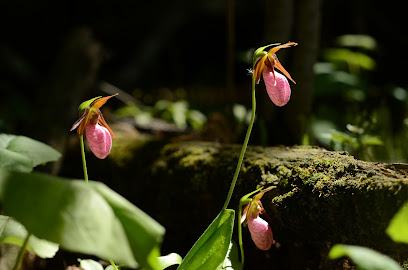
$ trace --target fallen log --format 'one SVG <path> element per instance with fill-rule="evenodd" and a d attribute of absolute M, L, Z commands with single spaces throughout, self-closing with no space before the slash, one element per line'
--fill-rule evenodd
<path fill-rule="evenodd" d="M 275 269 L 336 269 L 326 256 L 331 244 L 340 243 L 366 246 L 400 259 L 408 254 L 407 246 L 394 243 L 384 232 L 390 220 L 403 203 L 408 200 L 408 170 L 404 164 L 389 164 L 368 162 L 357 160 L 345 152 L 335 152 L 316 147 L 295 146 L 291 147 L 271 147 L 249 146 L 246 153 L 236 187 L 229 208 L 236 209 L 240 197 L 260 187 L 275 186 L 277 187 L 264 195 L 262 202 L 273 230 L 276 245 L 267 255 Z M 236 166 L 241 146 L 194 141 L 165 144 L 149 166 L 145 166 L 149 188 L 143 193 L 151 199 L 145 209 L 167 228 L 166 240 L 163 247 L 172 252 L 177 245 L 185 245 L 176 251 L 184 255 L 222 207 Z M 265 253 L 259 254 L 247 235 L 244 240 L 249 246 L 248 256 L 259 256 L 246 261 L 250 264 L 257 260 L 265 267 Z M 247 269 L 266 269 L 261 267 Z"/>

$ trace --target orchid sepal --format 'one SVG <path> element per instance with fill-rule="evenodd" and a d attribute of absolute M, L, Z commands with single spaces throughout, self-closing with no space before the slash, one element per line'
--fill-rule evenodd
<path fill-rule="evenodd" d="M 101 98 L 103 96 L 98 96 L 83 102 L 79 105 L 78 109 L 80 113 L 84 112 L 86 108 L 89 108 L 93 102 L 97 99 Z"/>
<path fill-rule="evenodd" d="M 274 46 L 282 44 L 280 43 L 275 43 L 271 44 L 261 47 L 256 50 L 255 51 L 253 57 L 253 66 L 255 66 L 255 65 L 259 59 L 261 59 L 265 54 L 266 56 L 267 52 L 265 52 L 265 49 L 271 46 Z"/>
<path fill-rule="evenodd" d="M 252 192 L 247 194 L 240 199 L 240 207 L 241 207 L 246 204 L 246 206 L 242 212 L 241 221 L 241 225 L 245 221 L 247 213 L 251 204 L 254 200 L 258 201 L 262 198 L 263 194 L 277 187 L 275 186 L 271 186 L 263 190 L 263 187 L 260 188 Z M 253 195 L 253 194 L 257 194 L 252 198 L 250 199 L 249 197 Z"/>
<path fill-rule="evenodd" d="M 93 124 L 99 123 L 108 130 L 112 137 L 115 138 L 115 136 L 113 132 L 104 119 L 102 114 L 99 108 L 103 106 L 107 101 L 109 99 L 117 95 L 117 93 L 111 96 L 103 97 L 99 96 L 88 100 L 80 104 L 79 109 L 81 115 L 77 121 L 73 125 L 70 130 L 71 131 L 77 128 L 78 135 L 82 135 L 85 131 L 86 127 L 90 122 L 94 122 Z"/>
<path fill-rule="evenodd" d="M 275 77 L 274 70 L 275 66 L 279 70 L 292 81 L 295 83 L 295 81 L 291 78 L 290 74 L 286 71 L 279 61 L 275 53 L 282 48 L 287 48 L 299 45 L 294 42 L 287 42 L 287 43 L 280 45 L 280 43 L 268 45 L 263 47 L 258 48 L 254 53 L 253 71 L 253 75 L 256 83 L 259 83 L 262 72 L 266 69 L 270 69 Z M 272 48 L 267 52 L 263 51 L 267 48 L 274 45 L 279 45 Z"/>

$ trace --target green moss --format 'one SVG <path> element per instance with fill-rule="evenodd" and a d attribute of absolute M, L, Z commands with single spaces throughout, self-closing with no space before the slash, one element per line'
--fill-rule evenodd
<path fill-rule="evenodd" d="M 144 147 L 148 143 L 152 141 L 151 137 L 145 136 L 141 136 L 137 138 L 131 137 L 122 137 L 117 139 L 113 141 L 111 152 L 109 158 L 113 160 L 115 164 L 121 167 L 124 166 L 134 159 L 136 153 L 138 153 L 138 150 Z"/>
<path fill-rule="evenodd" d="M 275 204 L 278 205 L 285 201 L 287 199 L 295 195 L 295 191 L 293 190 L 290 191 L 285 193 L 281 195 L 276 196 L 272 199 L 271 203 L 275 205 Z"/>
<path fill-rule="evenodd" d="M 276 185 L 281 182 L 278 177 L 274 174 L 272 174 L 269 172 L 265 173 L 267 174 L 262 174 L 261 176 L 262 180 L 262 184 L 266 186 L 272 185 Z"/>
<path fill-rule="evenodd" d="M 292 170 L 282 165 L 280 165 L 277 169 L 277 173 L 280 175 L 285 178 L 288 178 L 292 176 Z"/>
<path fill-rule="evenodd" d="M 303 180 L 304 183 L 306 183 L 308 182 L 311 175 L 312 175 L 313 169 L 314 168 L 307 167 L 305 168 L 297 166 L 294 169 L 294 170 L 296 173 L 297 177 L 298 177 Z"/>

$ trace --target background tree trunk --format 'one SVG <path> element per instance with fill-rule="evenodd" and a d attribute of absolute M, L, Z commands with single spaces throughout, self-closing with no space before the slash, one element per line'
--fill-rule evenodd
<path fill-rule="evenodd" d="M 103 52 L 102 45 L 93 38 L 91 30 L 87 28 L 76 28 L 69 33 L 66 38 L 66 42 L 62 45 L 49 75 L 41 89 L 37 99 L 35 107 L 37 116 L 31 119 L 34 132 L 34 137 L 49 144 L 55 148 L 61 153 L 65 152 L 69 130 L 78 117 L 78 107 L 80 103 L 90 98 L 89 94 L 95 85 L 96 78 L 103 56 Z M 60 160 L 52 165 L 51 164 L 53 173 L 57 173 L 63 159 Z"/>
<path fill-rule="evenodd" d="M 303 137 L 307 132 L 308 122 L 308 118 L 311 112 L 313 89 L 313 80 L 314 76 L 313 67 L 317 57 L 320 34 L 320 19 L 321 5 L 320 0 L 289 0 L 267 1 L 265 2 L 265 44 L 278 42 L 283 43 L 290 41 L 294 41 L 299 44 L 297 47 L 286 50 L 279 50 L 278 56 L 283 65 L 289 72 L 297 83 L 295 86 L 292 82 L 291 84 L 292 93 L 290 102 L 284 108 L 277 108 L 271 104 L 269 99 L 264 91 L 258 91 L 259 95 L 260 118 L 264 119 L 264 124 L 267 131 L 267 138 L 263 143 L 269 145 L 283 144 L 290 145 L 301 143 Z M 278 122 L 279 128 L 275 128 Z"/>

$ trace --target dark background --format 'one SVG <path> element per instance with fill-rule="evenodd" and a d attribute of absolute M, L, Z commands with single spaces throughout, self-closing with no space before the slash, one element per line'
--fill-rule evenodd
<path fill-rule="evenodd" d="M 68 128 L 75 119 L 76 112 L 67 111 L 76 107 L 81 101 L 103 93 L 97 87 L 99 82 L 106 81 L 131 94 L 142 93 L 147 103 L 159 99 L 160 89 L 174 90 L 183 88 L 192 106 L 205 112 L 218 111 L 229 114 L 225 106 L 236 102 L 250 106 L 250 77 L 247 70 L 252 64 L 244 58 L 256 48 L 269 43 L 295 41 L 299 43 L 298 47 L 280 51 L 277 56 L 299 84 L 292 86 L 292 99 L 288 106 L 277 109 L 269 101 L 260 83 L 258 92 L 259 118 L 264 120 L 268 129 L 280 122 L 279 128 L 269 133 L 269 139 L 261 143 L 269 145 L 300 143 L 300 138 L 307 129 L 309 117 L 319 102 L 313 91 L 313 62 L 321 60 L 323 49 L 335 46 L 335 37 L 346 34 L 362 34 L 372 36 L 380 45 L 373 56 L 377 65 L 375 71 L 369 75 L 371 87 L 378 89 L 372 95 L 375 103 L 386 96 L 386 85 L 407 86 L 405 71 L 407 39 L 403 7 L 393 4 L 376 5 L 371 1 L 320 1 L 316 0 L 270 1 L 179 1 L 141 1 L 58 1 L 23 1 L 3 2 L 1 6 L 0 87 L 2 95 L 0 111 L 1 115 L 0 129 L 5 132 L 29 135 L 47 141 L 54 136 L 50 129 Z M 228 15 L 232 13 L 232 24 L 228 25 Z M 124 104 L 112 102 L 111 106 L 118 107 Z M 342 101 L 334 98 L 333 103 Z"/>
<path fill-rule="evenodd" d="M 277 53 L 281 62 L 296 81 L 296 85 L 291 83 L 292 95 L 289 104 L 281 108 L 275 107 L 268 98 L 262 82 L 257 86 L 257 118 L 250 144 L 273 145 L 288 145 L 301 144 L 307 133 L 311 144 L 323 144 L 311 131 L 316 119 L 324 119 L 346 133 L 346 124 L 362 125 L 374 135 L 379 135 L 385 145 L 369 155 L 362 155 L 359 147 L 354 153 L 357 157 L 392 162 L 407 162 L 407 151 L 396 155 L 396 150 L 408 149 L 405 139 L 408 134 L 405 120 L 408 101 L 395 99 L 393 90 L 398 86 L 405 94 L 408 85 L 406 71 L 408 39 L 406 27 L 406 11 L 401 2 L 391 1 L 379 4 L 368 0 L 302 0 L 252 1 L 228 0 L 190 1 L 184 0 L 164 1 L 34 1 L 21 0 L 0 3 L 0 132 L 25 135 L 52 145 L 63 153 L 69 152 L 69 139 L 77 135 L 68 131 L 78 116 L 77 107 L 83 101 L 99 95 L 108 95 L 100 88 L 101 82 L 107 82 L 121 89 L 148 106 L 161 99 L 177 100 L 181 98 L 186 99 L 192 107 L 208 115 L 215 112 L 231 120 L 231 107 L 236 102 L 250 108 L 251 102 L 250 77 L 247 70 L 252 67 L 251 56 L 256 48 L 272 43 L 294 41 L 300 44 L 296 47 L 282 50 Z M 350 87 L 334 91 L 335 86 L 322 84 L 313 69 L 316 62 L 326 62 L 325 49 L 336 47 L 336 38 L 344 34 L 367 35 L 377 41 L 377 48 L 367 53 L 375 60 L 376 69 L 358 74 L 364 84 L 365 99 L 361 100 L 349 99 L 344 93 L 354 92 Z M 104 106 L 106 118 L 110 124 L 116 121 L 109 112 L 125 105 L 127 98 L 121 95 L 116 99 L 112 99 Z M 62 176 L 82 178 L 81 166 L 66 157 L 64 161 L 69 163 L 61 171 Z M 223 131 L 215 141 L 242 143 L 245 128 L 227 139 L 222 137 Z M 79 170 L 67 172 L 74 164 Z"/>

